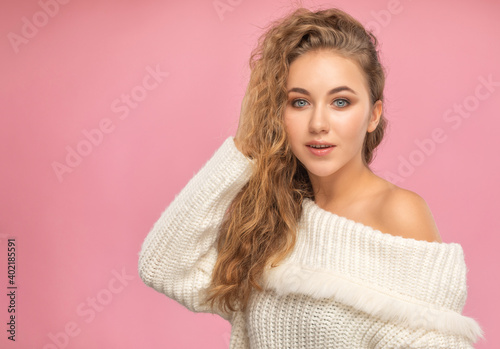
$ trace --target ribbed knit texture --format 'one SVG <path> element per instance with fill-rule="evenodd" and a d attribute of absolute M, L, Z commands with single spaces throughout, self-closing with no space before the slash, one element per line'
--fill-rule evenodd
<path fill-rule="evenodd" d="M 232 324 L 230 349 L 288 348 L 293 349 L 328 348 L 473 348 L 472 344 L 484 334 L 475 320 L 461 314 L 467 297 L 466 268 L 462 247 L 458 244 L 421 241 L 387 234 L 322 209 L 310 200 L 305 200 L 297 234 L 297 242 L 291 254 L 276 268 L 267 268 L 261 281 L 265 288 L 262 293 L 253 289 L 247 313 L 217 313 Z M 195 312 L 213 312 L 200 304 L 205 294 L 217 256 L 215 241 L 223 215 L 232 200 L 250 177 L 252 161 L 239 152 L 234 144 L 233 137 L 229 137 L 167 207 L 144 240 L 139 255 L 139 275 L 146 284 Z"/>

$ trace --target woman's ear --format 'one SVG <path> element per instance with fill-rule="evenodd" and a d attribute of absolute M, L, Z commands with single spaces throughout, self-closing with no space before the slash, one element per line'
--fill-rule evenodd
<path fill-rule="evenodd" d="M 372 108 L 371 115 L 367 131 L 369 133 L 373 132 L 376 128 L 380 120 L 382 113 L 383 109 L 382 106 L 382 102 L 381 100 L 377 100 L 374 104 Z"/>

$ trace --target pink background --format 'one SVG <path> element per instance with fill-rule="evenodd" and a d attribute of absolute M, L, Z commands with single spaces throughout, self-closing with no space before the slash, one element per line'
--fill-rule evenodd
<path fill-rule="evenodd" d="M 54 0 L 32 1 L 3 1 L 0 13 L 1 59 L 0 97 L 2 112 L 0 131 L 1 180 L 0 249 L 0 346 L 23 348 L 228 348 L 231 325 L 216 315 L 192 313 L 174 301 L 144 285 L 136 272 L 139 246 L 165 207 L 226 138 L 236 132 L 241 100 L 249 77 L 248 58 L 262 27 L 292 8 L 291 1 L 219 0 L 229 7 L 220 17 L 211 1 L 67 1 L 54 7 Z M 375 171 L 388 178 L 390 173 L 396 184 L 419 193 L 430 205 L 444 241 L 462 243 L 468 268 L 469 295 L 463 314 L 476 318 L 485 330 L 486 340 L 478 343 L 476 348 L 500 348 L 498 325 L 500 282 L 498 277 L 500 261 L 497 213 L 500 203 L 498 140 L 500 96 L 500 4 L 496 1 L 364 1 L 303 1 L 304 6 L 340 7 L 376 31 L 381 42 L 382 60 L 388 72 L 385 109 L 391 126 L 374 164 Z M 7 238 L 17 239 L 17 329 L 16 344 L 7 340 Z M 136 104 L 129 106 L 120 101 L 122 94 L 133 94 Z M 53 167 L 54 162 L 68 167 L 59 177 Z M 79 159 L 66 157 L 76 149 L 86 154 Z M 426 154 L 417 144 L 441 132 L 442 136 L 424 142 Z M 489 77 L 494 83 L 489 90 L 480 83 Z M 166 72 L 152 80 L 150 69 Z M 468 116 L 462 118 L 453 108 L 468 110 Z M 94 144 L 88 141 L 84 132 L 94 135 Z"/>

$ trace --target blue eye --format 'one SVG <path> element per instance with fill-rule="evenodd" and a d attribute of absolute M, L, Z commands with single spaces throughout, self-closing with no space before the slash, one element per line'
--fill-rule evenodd
<path fill-rule="evenodd" d="M 337 107 L 341 108 L 345 108 L 347 106 L 351 104 L 350 101 L 344 98 L 339 98 L 334 101 L 334 103 Z M 301 108 L 306 106 L 308 102 L 306 100 L 302 99 L 297 99 L 292 102 L 292 106 L 296 107 Z"/>
<path fill-rule="evenodd" d="M 292 106 L 302 108 L 300 107 L 305 107 L 307 102 L 303 99 L 297 99 L 292 102 Z M 298 102 L 299 104 L 296 103 Z"/>
<path fill-rule="evenodd" d="M 337 107 L 343 108 L 350 104 L 350 102 L 346 99 L 340 98 L 342 99 L 338 99 L 334 101 L 334 103 L 339 101 L 342 102 L 339 106 L 339 104 L 336 104 Z"/>

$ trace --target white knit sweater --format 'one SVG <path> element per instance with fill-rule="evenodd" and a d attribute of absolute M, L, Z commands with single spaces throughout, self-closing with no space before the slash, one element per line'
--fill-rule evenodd
<path fill-rule="evenodd" d="M 421 241 L 387 234 L 322 209 L 311 200 L 305 200 L 294 250 L 280 266 L 266 270 L 263 276 L 264 292 L 252 290 L 248 311 L 231 314 L 217 313 L 232 324 L 230 349 L 249 349 L 374 348 L 473 348 L 472 343 L 484 335 L 476 320 L 461 314 L 467 297 L 466 268 L 462 247 L 458 244 Z M 217 257 L 215 242 L 219 225 L 229 204 L 250 177 L 252 163 L 235 147 L 233 138 L 229 137 L 169 205 L 146 237 L 139 253 L 139 274 L 145 284 L 175 300 L 193 312 L 212 312 L 207 308 L 200 305 Z"/>

